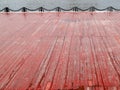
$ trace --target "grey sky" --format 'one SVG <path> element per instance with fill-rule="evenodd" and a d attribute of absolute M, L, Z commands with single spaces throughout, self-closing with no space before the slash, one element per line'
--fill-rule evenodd
<path fill-rule="evenodd" d="M 48 8 L 53 8 L 59 6 L 64 8 L 68 8 L 67 9 L 72 7 L 77 6 L 84 9 L 85 8 L 87 8 L 91 6 L 94 6 L 98 8 L 104 8 L 110 6 L 112 6 L 116 8 L 120 8 L 120 0 L 0 0 L 0 9 L 5 7 L 7 6 L 13 9 L 17 9 L 22 7 L 24 6 L 30 8 L 35 8 L 43 6 L 43 7 Z"/>

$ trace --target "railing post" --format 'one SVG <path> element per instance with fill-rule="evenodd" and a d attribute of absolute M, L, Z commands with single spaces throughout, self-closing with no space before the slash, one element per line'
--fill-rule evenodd
<path fill-rule="evenodd" d="M 62 8 L 58 7 L 57 6 L 56 11 L 60 12 L 62 10 L 60 9 Z"/>
<path fill-rule="evenodd" d="M 78 7 L 75 7 L 75 11 L 77 12 L 78 11 Z"/>
<path fill-rule="evenodd" d="M 23 7 L 22 10 L 22 12 L 27 12 L 27 11 L 26 7 Z"/>
<path fill-rule="evenodd" d="M 40 6 L 39 11 L 44 12 L 44 10 L 42 6 L 41 8 Z"/>
<path fill-rule="evenodd" d="M 73 11 L 77 12 L 78 11 L 78 7 L 73 7 Z"/>
<path fill-rule="evenodd" d="M 94 12 L 95 11 L 95 7 L 90 7 L 89 11 Z"/>
<path fill-rule="evenodd" d="M 10 10 L 7 6 L 4 10 L 5 12 L 9 12 Z"/>
<path fill-rule="evenodd" d="M 107 8 L 108 14 L 110 17 L 112 10 L 113 12 L 113 7 L 112 6 Z"/>
<path fill-rule="evenodd" d="M 94 11 L 95 11 L 95 7 L 93 6 L 94 7 L 90 7 L 89 10 L 91 13 L 92 16 Z"/>
<path fill-rule="evenodd" d="M 112 12 L 113 11 L 113 7 L 109 7 L 108 6 L 107 11 L 111 11 Z"/>

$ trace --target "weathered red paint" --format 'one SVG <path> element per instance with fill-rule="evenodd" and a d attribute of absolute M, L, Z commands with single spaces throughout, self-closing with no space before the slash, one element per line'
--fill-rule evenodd
<path fill-rule="evenodd" d="M 120 31 L 120 23 L 119 19 L 120 13 L 118 12 L 107 13 L 107 12 L 100 13 L 94 12 L 91 16 L 91 12 L 45 12 L 43 13 L 10 13 L 8 14 L 4 13 L 0 13 L 0 89 L 3 90 L 55 90 L 62 89 L 66 90 L 70 89 L 77 90 L 120 90 Z"/>

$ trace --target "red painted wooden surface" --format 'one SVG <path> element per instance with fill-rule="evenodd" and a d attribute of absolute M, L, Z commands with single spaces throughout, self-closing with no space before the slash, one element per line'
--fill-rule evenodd
<path fill-rule="evenodd" d="M 120 19 L 120 12 L 104 13 L 93 13 L 93 15 L 89 12 L 78 12 L 80 13 L 66 12 L 57 13 L 55 12 L 46 12 L 44 13 L 25 13 L 27 14 L 19 13 L 9 13 L 11 14 L 0 13 L 0 90 L 56 90 L 60 89 L 65 90 L 71 89 L 80 90 L 120 90 Z"/>

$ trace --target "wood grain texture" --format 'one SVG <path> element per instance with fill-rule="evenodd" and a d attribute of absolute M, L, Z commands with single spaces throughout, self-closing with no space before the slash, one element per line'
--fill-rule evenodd
<path fill-rule="evenodd" d="M 119 18 L 120 20 L 120 12 L 113 12 L 109 13 L 105 12 L 100 13 L 98 12 L 93 12 L 92 14 L 89 12 L 46 12 L 42 13 L 10 13 L 8 14 L 4 13 L 0 13 L 0 90 L 120 90 L 120 28 L 120 23 Z"/>

